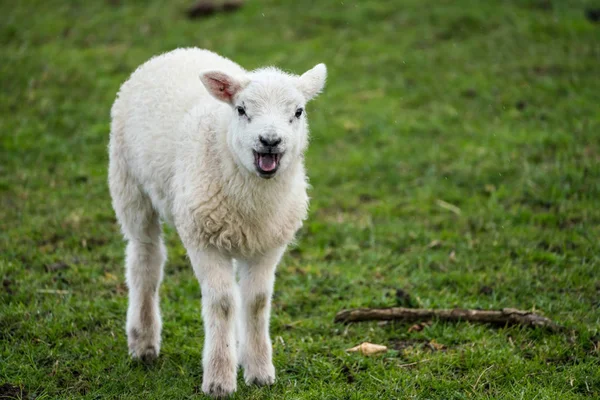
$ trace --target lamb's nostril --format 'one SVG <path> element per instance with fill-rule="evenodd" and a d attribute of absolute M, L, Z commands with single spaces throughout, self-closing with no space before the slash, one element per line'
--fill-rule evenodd
<path fill-rule="evenodd" d="M 268 137 L 259 136 L 259 141 L 265 146 L 270 147 L 274 147 L 280 144 L 282 140 L 281 138 L 272 136 Z"/>

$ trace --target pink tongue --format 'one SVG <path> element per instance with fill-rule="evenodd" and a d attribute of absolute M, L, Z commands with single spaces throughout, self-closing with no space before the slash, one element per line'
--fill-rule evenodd
<path fill-rule="evenodd" d="M 271 154 L 261 154 L 258 159 L 258 163 L 261 170 L 268 172 L 273 170 L 277 167 L 277 163 L 275 159 L 275 156 Z"/>

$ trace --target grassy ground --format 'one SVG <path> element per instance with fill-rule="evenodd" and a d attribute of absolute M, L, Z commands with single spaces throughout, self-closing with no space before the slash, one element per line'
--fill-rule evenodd
<path fill-rule="evenodd" d="M 325 61 L 330 75 L 326 92 L 309 107 L 313 140 L 306 159 L 313 189 L 310 218 L 278 270 L 272 327 L 278 382 L 271 388 L 246 387 L 240 377 L 237 398 L 310 399 L 416 398 L 429 399 L 570 399 L 600 397 L 600 206 L 600 25 L 585 18 L 585 10 L 598 1 L 502 0 L 319 2 L 250 1 L 237 12 L 189 22 L 184 15 L 188 0 L 135 2 L 115 1 L 75 2 L 48 0 L 0 3 L 0 225 L 0 396 L 31 398 L 200 398 L 202 334 L 199 287 L 175 233 L 168 231 L 170 258 L 161 292 L 164 323 L 162 355 L 151 368 L 128 360 L 124 327 L 127 294 L 123 276 L 123 245 L 111 207 L 106 182 L 109 110 L 119 85 L 136 66 L 155 54 L 185 45 L 212 49 L 252 69 L 270 63 L 298 73 Z M 343 307 L 395 305 L 534 309 L 570 328 L 566 334 L 553 334 L 533 330 L 435 322 L 418 332 L 401 323 L 334 325 L 332 316 Z M 366 357 L 343 351 L 366 340 L 391 347 L 386 355 Z"/>

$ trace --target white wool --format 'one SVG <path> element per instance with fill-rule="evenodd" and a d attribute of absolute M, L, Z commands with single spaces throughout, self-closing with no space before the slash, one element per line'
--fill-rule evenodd
<path fill-rule="evenodd" d="M 324 85 L 326 70 L 322 63 L 300 76 L 291 75 L 271 67 L 248 72 L 233 62 L 207 50 L 190 48 L 176 50 L 154 58 L 139 67 L 122 86 L 112 109 L 109 180 L 113 204 L 127 241 L 127 280 L 130 290 L 127 330 L 130 350 L 134 356 L 149 360 L 159 354 L 161 325 L 157 294 L 167 253 L 161 238 L 160 220 L 174 224 L 186 248 L 202 289 L 206 336 L 204 352 L 204 392 L 217 396 L 234 392 L 238 352 L 248 383 L 271 384 L 274 380 L 268 325 L 270 302 L 276 264 L 306 217 L 308 201 L 303 154 L 309 142 L 305 103 L 318 94 Z M 272 151 L 278 154 L 275 172 L 260 170 L 256 151 L 266 164 L 272 160 L 263 143 L 276 144 Z M 233 259 L 239 268 L 240 282 L 236 283 Z M 235 340 L 240 341 L 240 348 L 235 353 Z M 235 324 L 240 326 L 236 337 Z"/>

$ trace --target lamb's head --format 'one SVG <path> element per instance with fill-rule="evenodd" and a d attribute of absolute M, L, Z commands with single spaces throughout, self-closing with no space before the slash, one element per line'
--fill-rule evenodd
<path fill-rule="evenodd" d="M 231 119 L 227 135 L 227 144 L 237 163 L 252 174 L 268 179 L 282 173 L 291 165 L 300 159 L 308 143 L 308 127 L 305 107 L 307 102 L 316 96 L 323 88 L 326 77 L 326 68 L 324 64 L 319 64 L 300 76 L 291 75 L 275 68 L 258 69 L 241 76 L 232 76 L 219 71 L 209 71 L 201 73 L 200 78 L 210 94 L 231 106 Z"/>

